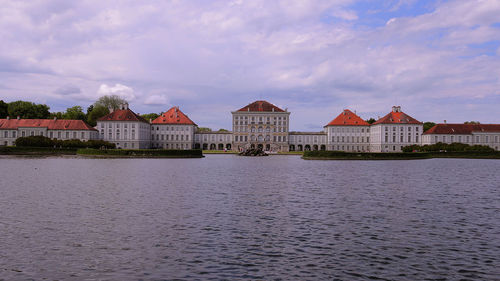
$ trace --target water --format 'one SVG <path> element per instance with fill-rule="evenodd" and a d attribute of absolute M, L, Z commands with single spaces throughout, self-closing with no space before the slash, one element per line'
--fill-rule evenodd
<path fill-rule="evenodd" d="M 281 280 L 361 280 L 370 279 L 393 280 L 500 280 L 500 160 L 484 160 L 436 159 L 407 161 L 306 161 L 294 156 L 275 156 L 260 158 L 250 158 L 227 155 L 209 155 L 203 159 L 89 159 L 67 158 L 0 158 L 0 280 L 227 280 L 250 279 Z"/>

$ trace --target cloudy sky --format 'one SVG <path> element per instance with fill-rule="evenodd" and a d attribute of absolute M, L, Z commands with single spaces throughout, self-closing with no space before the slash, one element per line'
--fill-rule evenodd
<path fill-rule="evenodd" d="M 215 128 L 230 128 L 230 111 L 236 110 L 255 100 L 264 99 L 291 111 L 291 130 L 319 130 L 345 108 L 355 110 L 363 118 L 383 116 L 397 103 L 405 112 L 422 121 L 457 122 L 476 120 L 486 123 L 500 123 L 500 0 L 427 1 L 421 0 L 322 0 L 134 1 L 0 0 L 0 98 L 6 101 L 25 100 L 48 104 L 54 112 L 75 105 L 88 106 L 101 95 L 118 94 L 129 100 L 132 109 L 138 113 L 161 112 L 176 104 L 199 125 Z"/>

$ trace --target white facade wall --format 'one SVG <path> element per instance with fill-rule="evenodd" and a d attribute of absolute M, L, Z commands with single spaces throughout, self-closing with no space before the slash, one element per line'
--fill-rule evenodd
<path fill-rule="evenodd" d="M 134 121 L 98 121 L 96 128 L 99 130 L 100 138 L 106 141 L 116 144 L 117 148 L 130 149 L 145 149 L 150 148 L 151 144 L 151 134 L 150 136 L 151 127 L 149 123 Z"/>
<path fill-rule="evenodd" d="M 422 140 L 422 145 L 430 145 L 438 143 L 438 142 L 450 144 L 453 143 L 461 143 L 471 145 L 485 145 L 490 147 L 496 150 L 500 150 L 500 132 L 472 132 L 472 134 L 427 134 L 423 135 Z"/>
<path fill-rule="evenodd" d="M 370 151 L 370 126 L 326 126 L 325 129 L 328 135 L 327 140 L 327 144 L 328 150 L 342 151 L 361 152 L 366 152 Z"/>
<path fill-rule="evenodd" d="M 289 134 L 289 150 L 292 151 L 320 150 L 327 150 L 327 133 L 317 133 L 297 132 L 293 132 Z"/>
<path fill-rule="evenodd" d="M 170 124 L 151 124 L 151 142 L 152 148 L 175 149 L 194 149 L 194 133 L 196 129 L 196 125 Z"/>
<path fill-rule="evenodd" d="M 289 117 L 291 112 L 263 112 L 241 111 L 232 112 L 232 119 L 234 139 L 234 145 L 236 150 L 246 149 L 255 146 L 262 145 L 264 149 L 274 151 L 288 151 Z"/>
<path fill-rule="evenodd" d="M 15 145 L 15 141 L 18 137 L 37 136 L 43 136 L 48 137 L 52 139 L 64 140 L 77 139 L 82 141 L 95 140 L 99 139 L 98 132 L 91 130 L 51 130 L 46 127 L 20 127 L 16 130 L 10 129 L 4 130 L 0 130 L 0 145 L 5 145 L 10 146 Z"/>
<path fill-rule="evenodd" d="M 233 150 L 233 143 L 234 137 L 232 132 L 198 132 L 194 134 L 195 143 L 195 147 L 200 148 L 204 150 Z"/>
<path fill-rule="evenodd" d="M 422 143 L 423 124 L 378 124 L 370 127 L 370 152 L 402 152 L 402 147 L 410 145 L 421 145 Z"/>

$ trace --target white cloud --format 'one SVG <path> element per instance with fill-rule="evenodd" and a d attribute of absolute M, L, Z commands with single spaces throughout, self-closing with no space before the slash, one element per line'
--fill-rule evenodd
<path fill-rule="evenodd" d="M 109 86 L 106 84 L 101 84 L 97 92 L 99 96 L 110 95 L 117 95 L 122 98 L 129 102 L 134 100 L 135 99 L 134 90 L 130 87 L 120 84 L 119 85 L 118 83 L 113 86 Z"/>
<path fill-rule="evenodd" d="M 333 12 L 333 16 L 346 20 L 350 21 L 359 19 L 355 11 L 342 9 L 337 9 Z"/>
<path fill-rule="evenodd" d="M 149 105 L 168 105 L 169 103 L 168 98 L 164 95 L 151 95 L 144 100 L 144 104 Z"/>

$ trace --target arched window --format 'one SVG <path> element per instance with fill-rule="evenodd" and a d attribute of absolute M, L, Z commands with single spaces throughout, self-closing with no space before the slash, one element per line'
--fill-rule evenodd
<path fill-rule="evenodd" d="M 263 136 L 261 135 L 258 136 L 258 141 L 261 141 L 259 142 L 263 141 Z"/>

